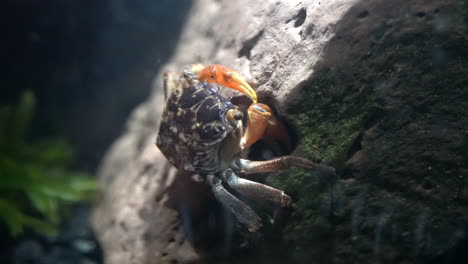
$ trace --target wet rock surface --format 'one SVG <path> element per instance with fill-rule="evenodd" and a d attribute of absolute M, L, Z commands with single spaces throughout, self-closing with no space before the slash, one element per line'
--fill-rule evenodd
<path fill-rule="evenodd" d="M 292 195 L 296 209 L 280 223 L 271 224 L 272 211 L 257 204 L 265 225 L 262 235 L 245 232 L 216 202 L 205 186 L 193 182 L 170 166 L 154 145 L 163 105 L 161 73 L 155 74 L 153 95 L 133 113 L 125 132 L 109 151 L 99 173 L 103 197 L 93 213 L 93 225 L 103 248 L 106 263 L 197 263 L 226 261 L 234 263 L 444 263 L 464 263 L 468 215 L 467 174 L 468 124 L 467 58 L 468 42 L 468 3 L 464 1 L 285 1 L 239 2 L 202 0 L 195 3 L 173 57 L 163 69 L 179 71 L 187 64 L 198 62 L 206 64 L 221 63 L 237 70 L 255 86 L 261 101 L 268 102 L 296 131 L 299 142 L 297 152 L 311 159 L 336 166 L 337 178 L 326 178 L 319 174 L 297 169 L 275 175 L 266 181 Z"/>

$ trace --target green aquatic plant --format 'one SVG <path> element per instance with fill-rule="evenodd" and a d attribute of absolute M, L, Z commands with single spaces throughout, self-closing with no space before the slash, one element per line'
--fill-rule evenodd
<path fill-rule="evenodd" d="M 74 152 L 71 146 L 64 139 L 54 138 L 32 142 L 27 141 L 27 134 L 34 110 L 35 100 L 33 93 L 28 91 L 21 96 L 19 104 L 14 107 L 10 106 L 0 107 L 0 224 L 7 228 L 10 234 L 15 237 L 23 233 L 26 228 L 46 235 L 55 235 L 63 213 L 70 204 L 82 201 L 88 201 L 93 198 L 97 183 L 85 173 L 72 171 L 69 168 L 74 158 Z"/>

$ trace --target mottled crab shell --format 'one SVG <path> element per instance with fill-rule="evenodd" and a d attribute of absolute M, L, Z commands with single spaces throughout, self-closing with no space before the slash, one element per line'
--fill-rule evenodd
<path fill-rule="evenodd" d="M 213 86 L 199 81 L 197 85 L 187 85 L 174 89 L 167 99 L 156 143 L 157 146 L 169 161 L 173 165 L 180 170 L 197 173 L 210 173 L 219 171 L 222 163 L 221 154 L 224 139 L 235 129 L 226 119 L 226 112 L 231 109 L 236 108 L 231 102 L 219 94 Z"/>

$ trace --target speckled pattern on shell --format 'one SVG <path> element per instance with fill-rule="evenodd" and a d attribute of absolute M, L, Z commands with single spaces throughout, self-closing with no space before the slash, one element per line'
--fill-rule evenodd
<path fill-rule="evenodd" d="M 183 171 L 199 173 L 211 173 L 219 171 L 221 166 L 221 156 L 220 152 L 223 146 L 223 141 L 234 129 L 225 118 L 226 112 L 231 109 L 236 108 L 231 102 L 219 94 L 215 88 L 207 83 L 199 82 L 195 85 L 191 85 L 184 81 L 171 92 L 166 103 L 158 135 L 156 144 L 172 165 Z"/>

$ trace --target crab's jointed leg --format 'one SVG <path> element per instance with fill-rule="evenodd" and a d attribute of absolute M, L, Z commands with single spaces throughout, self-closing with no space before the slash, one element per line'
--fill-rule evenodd
<path fill-rule="evenodd" d="M 335 169 L 329 166 L 316 163 L 306 159 L 294 156 L 284 156 L 265 161 L 252 161 L 244 159 L 236 159 L 232 165 L 234 169 L 238 172 L 244 173 L 246 174 L 255 173 L 274 172 L 287 169 L 293 167 L 299 167 L 317 170 L 322 173 L 332 175 L 335 173 Z"/>
<path fill-rule="evenodd" d="M 260 217 L 246 204 L 240 200 L 230 193 L 223 187 L 220 179 L 213 175 L 208 175 L 207 179 L 217 200 L 232 212 L 239 222 L 247 226 L 248 230 L 251 232 L 255 232 L 259 230 L 262 226 Z"/>
<path fill-rule="evenodd" d="M 284 208 L 288 208 L 292 206 L 291 198 L 282 191 L 263 184 L 238 177 L 231 169 L 227 169 L 221 173 L 221 177 L 231 188 L 250 199 L 257 200 L 263 200 L 272 203 L 273 205 L 280 206 Z"/>

